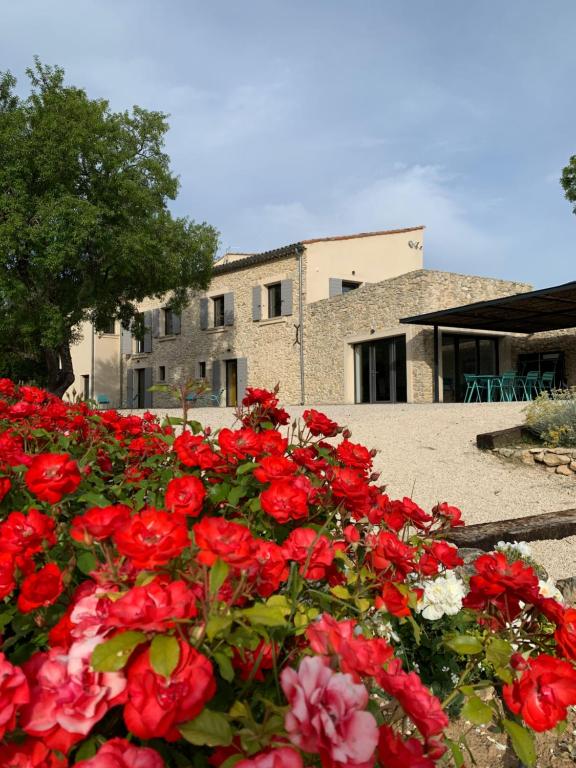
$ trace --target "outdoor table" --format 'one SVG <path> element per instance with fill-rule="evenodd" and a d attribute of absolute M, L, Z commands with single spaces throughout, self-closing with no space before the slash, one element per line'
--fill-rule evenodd
<path fill-rule="evenodd" d="M 494 398 L 494 393 L 498 387 L 502 393 L 502 380 L 500 375 L 492 374 L 476 374 L 475 378 L 479 385 L 480 393 L 485 389 L 486 391 L 486 402 L 492 402 Z"/>

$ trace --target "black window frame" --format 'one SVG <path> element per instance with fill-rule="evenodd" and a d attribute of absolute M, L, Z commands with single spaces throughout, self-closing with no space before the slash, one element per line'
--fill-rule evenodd
<path fill-rule="evenodd" d="M 164 336 L 170 336 L 175 335 L 173 326 L 174 322 L 174 311 L 170 308 L 163 308 L 164 320 Z"/>
<path fill-rule="evenodd" d="M 280 281 L 266 286 L 267 291 L 268 309 L 268 319 L 276 318 L 282 316 L 282 285 Z"/>
<path fill-rule="evenodd" d="M 204 361 L 199 361 L 198 364 L 198 378 L 202 379 L 206 379 L 206 362 Z"/>
<path fill-rule="evenodd" d="M 109 318 L 107 321 L 107 325 L 99 332 L 104 335 L 116 335 L 116 322 L 115 318 Z"/>
<path fill-rule="evenodd" d="M 218 296 L 212 297 L 213 307 L 213 327 L 216 328 L 224 327 L 225 323 L 224 302 L 224 294 Z"/>
<path fill-rule="evenodd" d="M 162 365 L 158 367 L 158 378 L 159 382 L 165 382 L 166 380 L 166 366 Z"/>
<path fill-rule="evenodd" d="M 342 280 L 341 289 L 342 294 L 344 294 L 355 290 L 361 286 L 361 282 L 346 280 Z"/>

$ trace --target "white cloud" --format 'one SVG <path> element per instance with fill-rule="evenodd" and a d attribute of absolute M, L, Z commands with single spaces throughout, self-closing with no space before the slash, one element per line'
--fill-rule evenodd
<path fill-rule="evenodd" d="M 416 166 L 396 168 L 393 172 L 357 189 L 334 192 L 316 208 L 307 207 L 301 202 L 295 201 L 284 204 L 259 206 L 242 211 L 240 218 L 232 228 L 236 238 L 246 241 L 235 245 L 242 245 L 250 250 L 271 248 L 310 237 L 325 236 L 391 228 L 399 228 L 423 224 L 427 227 L 425 238 L 425 258 L 427 267 L 474 273 L 489 274 L 497 269 L 511 243 L 511 239 L 483 228 L 474 221 L 474 213 L 480 210 L 484 213 L 495 203 L 490 200 L 475 200 L 458 188 L 455 179 L 435 166 Z"/>

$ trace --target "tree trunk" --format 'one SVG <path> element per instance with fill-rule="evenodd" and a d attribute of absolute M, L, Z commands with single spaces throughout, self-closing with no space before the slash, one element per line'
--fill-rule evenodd
<path fill-rule="evenodd" d="M 45 349 L 44 352 L 46 362 L 47 376 L 48 381 L 47 388 L 49 392 L 61 398 L 74 381 L 75 377 L 73 368 L 70 345 L 66 343 L 59 346 L 53 349 Z"/>

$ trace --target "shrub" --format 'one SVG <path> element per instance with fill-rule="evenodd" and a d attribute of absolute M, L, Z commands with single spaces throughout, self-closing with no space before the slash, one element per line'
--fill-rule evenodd
<path fill-rule="evenodd" d="M 568 706 L 576 703 L 576 610 L 564 608 L 540 583 L 533 567 L 501 550 L 478 557 L 468 584 L 461 579 L 459 551 L 442 539 L 452 526 L 463 525 L 459 509 L 441 502 L 428 514 L 410 499 L 390 500 L 373 469 L 374 452 L 352 441 L 350 433 L 313 408 L 291 425 L 274 392 L 248 389 L 236 428 L 213 432 L 192 421 L 176 436 L 177 423 L 91 410 L 86 403 L 65 404 L 41 390 L 0 380 L 0 702 L 0 765 L 22 768 L 108 768 L 184 767 L 293 768 L 320 764 L 325 768 L 432 768 L 438 761 L 463 766 L 464 732 L 458 743 L 447 738 L 448 714 L 507 733 L 525 765 L 534 765 L 533 731 L 550 730 L 565 719 Z"/>
<path fill-rule="evenodd" d="M 571 447 L 576 447 L 576 388 L 562 390 L 544 391 L 526 408 L 526 422 L 539 436 L 544 443 L 552 447 L 562 446 Z"/>

